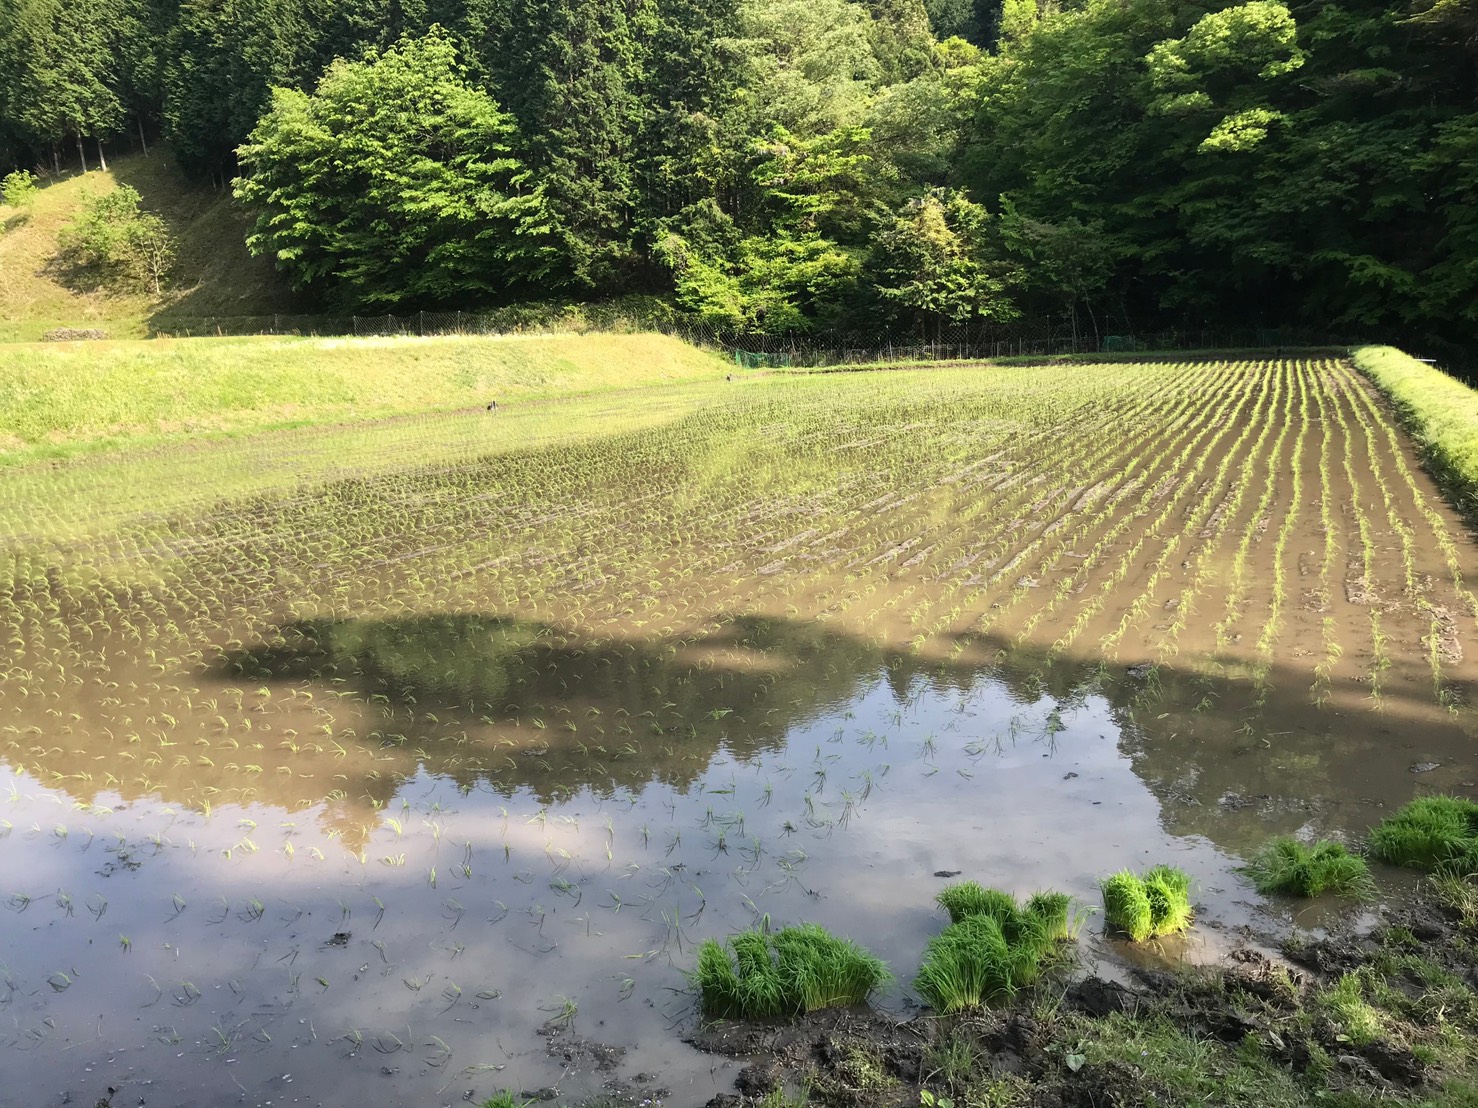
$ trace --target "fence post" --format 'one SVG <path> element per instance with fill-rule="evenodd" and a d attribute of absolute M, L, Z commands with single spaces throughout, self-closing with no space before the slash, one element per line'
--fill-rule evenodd
<path fill-rule="evenodd" d="M 425 313 L 422 309 L 419 314 L 419 333 L 421 337 L 425 337 L 426 332 L 425 329 Z"/>

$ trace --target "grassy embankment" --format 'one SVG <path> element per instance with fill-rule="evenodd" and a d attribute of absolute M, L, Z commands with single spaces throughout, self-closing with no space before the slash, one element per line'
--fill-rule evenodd
<path fill-rule="evenodd" d="M 1433 366 L 1421 362 L 1392 347 L 1370 346 L 1354 351 L 1353 362 L 1388 397 L 1419 446 L 1427 465 L 1459 507 L 1471 518 L 1478 518 L 1478 392 Z"/>
<path fill-rule="evenodd" d="M 166 150 L 156 150 L 147 155 L 116 157 L 108 171 L 97 170 L 46 181 L 27 211 L 0 206 L 0 342 L 29 341 L 56 327 L 98 328 L 119 339 L 147 335 L 150 323 L 172 315 L 193 317 L 257 315 L 301 310 L 268 259 L 253 258 L 244 247 L 247 219 L 225 191 L 202 187 L 184 179 Z M 139 190 L 143 207 L 164 217 L 178 243 L 178 256 L 170 287 L 162 297 L 93 288 L 59 266 L 58 234 L 80 212 L 85 195 L 105 193 L 120 183 Z"/>
<path fill-rule="evenodd" d="M 251 338 L 0 345 L 0 465 L 67 456 L 120 446 L 145 445 L 188 434 L 245 432 L 299 425 L 336 423 L 521 400 L 717 378 L 726 368 L 713 356 L 674 339 L 651 334 L 562 336 L 363 339 Z"/>

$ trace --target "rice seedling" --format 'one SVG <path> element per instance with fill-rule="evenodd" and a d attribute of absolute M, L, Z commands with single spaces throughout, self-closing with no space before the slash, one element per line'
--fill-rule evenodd
<path fill-rule="evenodd" d="M 698 990 L 706 1019 L 763 1019 L 792 1016 L 819 1009 L 860 1004 L 875 990 L 892 979 L 884 963 L 850 941 L 834 936 L 816 924 L 802 924 L 771 932 L 763 921 L 759 928 L 731 936 L 724 945 L 710 938 L 699 947 L 695 968 L 689 974 L 690 983 Z"/>
<path fill-rule="evenodd" d="M 1160 864 L 1140 876 L 1126 870 L 1104 878 L 1100 884 L 1107 924 L 1136 942 L 1183 932 L 1190 928 L 1194 913 L 1189 894 L 1190 879 L 1183 871 Z"/>
<path fill-rule="evenodd" d="M 1343 844 L 1332 840 L 1322 840 L 1307 845 L 1289 836 L 1279 836 L 1269 841 L 1244 868 L 1259 892 L 1265 895 L 1279 893 L 1302 897 L 1316 897 L 1328 892 L 1361 897 L 1372 895 L 1374 888 L 1367 863 L 1357 855 L 1351 854 Z"/>
<path fill-rule="evenodd" d="M 1415 799 L 1373 828 L 1368 841 L 1369 850 L 1374 857 L 1389 864 L 1430 871 L 1449 865 L 1461 867 L 1478 853 L 1478 804 L 1464 798 L 1437 795 Z"/>

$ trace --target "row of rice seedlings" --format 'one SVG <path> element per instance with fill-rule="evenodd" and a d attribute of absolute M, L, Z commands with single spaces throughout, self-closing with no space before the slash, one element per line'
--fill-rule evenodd
<path fill-rule="evenodd" d="M 1255 707 L 1260 709 L 1265 703 L 1270 690 L 1269 675 L 1287 591 L 1287 574 L 1286 557 L 1288 541 L 1303 510 L 1304 485 L 1303 480 L 1303 454 L 1310 424 L 1305 372 L 1301 364 L 1296 373 L 1297 391 L 1298 430 L 1294 440 L 1290 462 L 1290 502 L 1275 540 L 1272 553 L 1273 586 L 1272 595 L 1262 629 L 1255 644 L 1258 657 L 1254 670 Z"/>
<path fill-rule="evenodd" d="M 1210 486 L 1211 492 L 1187 519 L 1186 531 L 1198 533 L 1201 543 L 1186 561 L 1191 571 L 1188 582 L 1174 600 L 1174 616 L 1161 637 L 1158 657 L 1162 660 L 1179 652 L 1179 637 L 1187 626 L 1196 602 L 1214 572 L 1212 556 L 1218 549 L 1240 511 L 1251 483 L 1246 475 L 1252 469 L 1272 426 L 1272 421 L 1264 410 L 1260 418 L 1247 420 L 1237 440 L 1224 455 Z M 1237 477 L 1228 479 L 1234 464 L 1238 464 Z M 1244 456 L 1242 449 L 1249 439 L 1253 439 Z"/>
<path fill-rule="evenodd" d="M 1385 673 L 1391 664 L 1386 648 L 1387 639 L 1383 630 L 1380 607 L 1374 595 L 1375 576 L 1375 544 L 1373 530 L 1362 503 L 1361 486 L 1356 477 L 1354 462 L 1354 435 L 1342 404 L 1335 403 L 1333 407 L 1343 440 L 1342 463 L 1344 475 L 1350 492 L 1348 506 L 1354 515 L 1360 542 L 1361 589 L 1369 614 L 1372 656 L 1369 674 L 1372 701 L 1378 709 L 1381 703 L 1381 691 Z"/>
<path fill-rule="evenodd" d="M 1252 542 L 1262 533 L 1278 484 L 1274 476 L 1281 471 L 1282 449 L 1292 422 L 1291 415 L 1293 393 L 1290 378 L 1295 371 L 1292 366 L 1284 364 L 1276 380 L 1275 397 L 1281 408 L 1276 418 L 1278 430 L 1267 456 L 1267 477 L 1262 494 L 1244 526 L 1241 538 L 1232 561 L 1230 586 L 1227 592 L 1224 615 L 1215 628 L 1217 651 L 1225 651 L 1231 643 L 1231 629 L 1240 617 L 1247 588 L 1247 558 Z"/>
<path fill-rule="evenodd" d="M 1212 510 L 1234 462 L 1242 458 L 1242 450 L 1255 428 L 1258 436 L 1248 450 L 1239 473 L 1244 473 L 1256 457 L 1272 423 L 1262 414 L 1270 402 L 1260 371 L 1257 378 L 1259 389 L 1252 407 L 1253 417 L 1237 419 L 1243 427 L 1236 440 L 1225 451 L 1206 494 L 1194 505 L 1185 529 L 1193 530 L 1204 515 Z M 1228 522 L 1232 519 L 1249 483 L 1243 479 L 1236 482 L 1230 507 L 1221 512 L 1221 520 L 1206 538 L 1192 563 L 1193 569 L 1192 579 L 1178 598 L 1175 617 L 1162 639 L 1161 652 L 1171 651 L 1192 610 L 1194 601 L 1208 575 L 1207 558 Z M 1106 585 L 1091 604 L 1082 611 L 1070 631 L 1053 644 L 1053 655 L 1061 653 L 1105 604 L 1110 591 Z"/>
<path fill-rule="evenodd" d="M 1143 535 L 1140 540 L 1127 551 L 1121 554 L 1115 566 L 1086 604 L 1081 605 L 1073 625 L 1053 642 L 1048 658 L 1055 658 L 1066 652 L 1100 612 L 1104 611 L 1111 597 L 1127 577 L 1143 545 Z M 1136 511 L 1125 513 L 1110 531 L 1101 536 L 1085 563 L 1091 562 L 1096 568 L 1104 554 L 1108 553 L 1119 536 L 1147 510 L 1148 497 L 1154 493 L 1150 489 Z M 1255 410 L 1263 401 L 1259 390 L 1251 391 L 1249 382 L 1249 394 L 1243 399 Z M 1223 421 L 1222 430 L 1229 426 L 1231 421 Z"/>
<path fill-rule="evenodd" d="M 1021 624 L 1014 637 L 1017 643 L 1028 641 L 1042 618 L 1080 589 L 1110 550 L 1114 541 L 1130 526 L 1154 495 L 1159 483 L 1155 478 L 1176 472 L 1183 458 L 1196 456 L 1198 450 L 1213 451 L 1222 440 L 1228 428 L 1236 422 L 1242 407 L 1233 407 L 1239 396 L 1243 406 L 1253 396 L 1250 384 L 1244 377 L 1241 391 L 1217 390 L 1221 408 L 1212 408 L 1200 403 L 1192 428 L 1200 427 L 1194 438 L 1186 442 L 1169 434 L 1157 435 L 1160 450 L 1139 468 L 1138 474 L 1120 473 L 1120 483 L 1113 493 L 1100 499 L 1097 514 L 1078 522 L 1077 528 L 1060 539 L 1052 555 L 1033 572 L 1042 577 L 1089 535 L 1098 533 L 1098 540 L 1086 555 L 1079 556 L 1074 572 L 1062 578 L 1055 587 L 1047 603 L 1041 606 Z M 1125 511 L 1122 501 L 1135 483 L 1141 491 L 1140 504 L 1132 511 Z M 1098 530 L 1105 522 L 1113 524 L 1104 531 Z M 1203 444 L 1208 433 L 1213 436 Z"/>
<path fill-rule="evenodd" d="M 1333 602 L 1333 579 L 1339 554 L 1341 532 L 1334 518 L 1331 461 L 1332 418 L 1328 409 L 1337 401 L 1330 394 L 1329 382 L 1332 371 L 1326 370 L 1319 378 L 1319 387 L 1314 390 L 1320 434 L 1319 439 L 1320 526 L 1323 536 L 1323 547 L 1318 588 L 1323 655 L 1315 667 L 1315 677 L 1309 688 L 1316 706 L 1322 707 L 1329 700 L 1334 667 L 1344 653 L 1339 641 L 1334 618 L 1329 612 Z"/>
<path fill-rule="evenodd" d="M 934 543 L 932 553 L 936 560 L 959 569 L 982 558 L 1000 564 L 1018 540 L 1016 534 L 1023 517 L 1036 518 L 1048 510 L 1048 505 L 1070 499 L 1071 490 L 1061 476 L 1098 471 L 1112 455 L 1133 458 L 1132 443 L 1085 428 L 1088 433 L 1068 437 L 1068 448 L 1036 456 L 1050 459 L 1050 468 L 1037 474 L 1054 489 L 1045 497 L 1039 497 L 1027 508 L 1026 501 L 1035 495 L 1032 481 L 1020 481 L 1010 490 L 1014 495 L 1006 499 L 980 497 L 977 502 L 991 505 L 992 510 L 971 525 L 969 520 L 951 519 L 953 533 L 973 536 L 969 551 L 963 558 L 946 543 Z M 1004 570 L 999 569 L 980 582 L 975 582 L 963 605 L 955 605 L 956 619 L 960 610 L 974 607 L 1023 555 L 1018 553 Z M 950 576 L 938 600 L 921 600 L 909 622 L 918 627 L 931 604 L 944 605 L 961 588 L 961 576 Z M 880 612 L 899 602 L 897 594 L 877 607 Z M 1013 451 L 1012 455 L 1032 457 L 1026 444 L 1021 452 Z M 1153 402 L 1145 396 L 1140 403 L 1147 411 Z M 950 622 L 948 618 L 935 629 L 942 630 Z M 1107 417 L 1099 416 L 1101 422 L 1107 422 Z M 935 578 L 945 575 L 936 571 Z"/>
<path fill-rule="evenodd" d="M 1415 569 L 1415 535 L 1400 512 L 1380 458 L 1376 434 L 1363 407 L 1351 404 L 1369 446 L 1370 465 L 1385 509 L 1388 526 L 1400 539 L 1405 596 L 1422 612 L 1431 613 L 1434 608 Z M 1432 679 L 1434 695 L 1440 703 L 1447 703 L 1440 648 L 1441 625 L 1434 619 L 1429 622 L 1428 634 L 1422 638 Z M 1357 383 L 1346 381 L 1347 391 L 1364 394 Z M 1401 457 L 1398 446 L 1392 453 L 1397 458 Z"/>
<path fill-rule="evenodd" d="M 1441 553 L 1448 569 L 1449 577 L 1459 602 L 1478 626 L 1478 599 L 1465 583 L 1459 550 L 1447 523 L 1418 483 L 1407 461 L 1396 430 L 1387 416 L 1379 410 L 1369 392 L 1353 375 L 1353 371 L 1345 366 L 1342 377 L 1346 395 L 1351 397 L 1367 435 L 1372 438 L 1372 455 L 1376 450 L 1375 427 L 1381 428 L 1388 454 L 1401 478 L 1406 497 L 1410 504 L 1427 523 L 1431 536 Z M 1442 676 L 1442 638 L 1446 630 L 1429 598 L 1424 598 L 1418 605 L 1432 615 L 1426 640 L 1435 693 L 1439 702 L 1451 710 L 1458 710 L 1458 700 Z"/>
<path fill-rule="evenodd" d="M 1184 498 L 1189 500 L 1188 510 L 1180 528 L 1169 533 L 1160 548 L 1146 560 L 1152 568 L 1148 577 L 1121 617 L 1119 624 L 1100 639 L 1100 649 L 1105 652 L 1115 651 L 1130 628 L 1147 614 L 1157 594 L 1160 582 L 1172 573 L 1171 565 L 1185 533 L 1196 526 L 1200 518 L 1210 512 L 1216 486 L 1198 486 L 1197 481 L 1213 452 L 1207 451 L 1194 459 L 1175 498 L 1165 504 L 1160 514 L 1141 535 L 1140 545 L 1147 539 L 1157 539 Z"/>
<path fill-rule="evenodd" d="M 1353 395 L 1374 425 L 1381 428 L 1390 457 L 1399 473 L 1412 508 L 1426 520 L 1448 567 L 1453 586 L 1474 619 L 1478 621 L 1478 596 L 1465 584 L 1460 552 L 1449 525 L 1434 505 L 1431 498 L 1420 485 L 1407 461 L 1399 434 L 1392 422 L 1379 408 L 1367 389 L 1359 383 L 1352 368 L 1345 362 L 1340 368 L 1347 392 Z"/>

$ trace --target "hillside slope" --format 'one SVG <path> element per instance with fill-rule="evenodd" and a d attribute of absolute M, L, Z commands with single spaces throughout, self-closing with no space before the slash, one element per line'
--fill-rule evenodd
<path fill-rule="evenodd" d="M 713 355 L 675 339 L 652 334 L 363 339 L 247 338 L 0 344 L 0 465 L 68 455 L 107 447 L 177 439 L 208 432 L 236 432 L 300 424 L 338 422 L 588 392 L 720 377 L 726 367 Z"/>
<path fill-rule="evenodd" d="M 29 213 L 0 207 L 0 341 L 30 340 L 57 326 L 104 328 L 117 337 L 142 337 L 150 321 L 162 313 L 187 316 L 263 314 L 294 309 L 293 297 L 268 260 L 253 258 L 244 247 L 246 220 L 227 192 L 194 185 L 180 174 L 166 150 L 155 149 L 151 154 L 116 157 L 107 171 L 96 170 L 45 181 Z M 57 265 L 58 233 L 79 211 L 86 195 L 105 192 L 119 184 L 131 185 L 141 193 L 143 207 L 164 217 L 180 244 L 173 285 L 163 298 L 89 290 L 69 281 Z"/>

